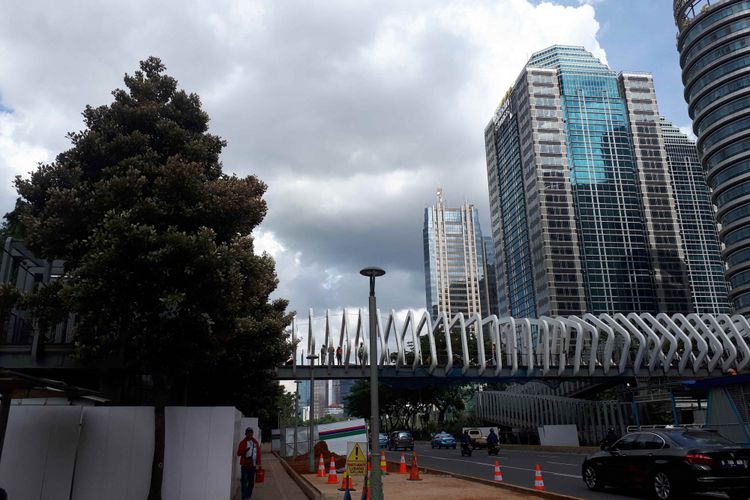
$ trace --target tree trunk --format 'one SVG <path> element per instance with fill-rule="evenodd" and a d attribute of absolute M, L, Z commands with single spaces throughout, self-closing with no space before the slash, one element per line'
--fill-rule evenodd
<path fill-rule="evenodd" d="M 165 445 L 165 409 L 168 391 L 165 383 L 160 377 L 154 376 L 154 448 L 149 493 L 148 500 L 162 500 L 162 491 Z"/>

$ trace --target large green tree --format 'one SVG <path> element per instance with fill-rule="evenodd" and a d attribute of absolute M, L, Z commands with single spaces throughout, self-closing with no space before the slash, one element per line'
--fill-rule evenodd
<path fill-rule="evenodd" d="M 283 332 L 290 321 L 286 301 L 268 299 L 277 284 L 273 259 L 255 253 L 251 232 L 266 215 L 265 184 L 255 176 L 241 177 L 224 174 L 219 156 L 226 142 L 208 132 L 209 119 L 197 95 L 178 89 L 177 80 L 167 75 L 160 60 L 152 57 L 140 63 L 140 70 L 125 76 L 125 89 L 114 90 L 112 104 L 84 109 L 84 130 L 68 134 L 73 146 L 15 183 L 19 196 L 15 210 L 6 217 L 19 227 L 27 246 L 40 256 L 66 260 L 66 275 L 59 286 L 47 290 L 39 300 L 54 310 L 56 301 L 77 315 L 76 331 L 77 353 L 81 361 L 145 377 L 148 397 L 155 406 L 155 448 L 149 499 L 160 499 L 164 448 L 164 405 L 188 402 L 234 404 L 245 411 L 256 412 L 273 407 L 281 391 L 270 375 L 270 369 L 284 361 L 291 350 Z M 129 396 L 121 392 L 111 396 L 125 402 Z"/>

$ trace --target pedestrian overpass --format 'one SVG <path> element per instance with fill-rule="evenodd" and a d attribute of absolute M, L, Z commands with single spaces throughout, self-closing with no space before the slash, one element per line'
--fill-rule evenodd
<path fill-rule="evenodd" d="M 342 311 L 340 323 L 327 310 L 324 318 L 316 319 L 314 329 L 313 310 L 309 314 L 306 334 L 300 335 L 296 327 L 290 333 L 295 352 L 286 363 L 276 369 L 276 379 L 348 379 L 369 377 L 369 360 L 374 358 L 379 366 L 379 376 L 384 379 L 441 379 L 445 382 L 474 379 L 577 379 L 590 382 L 620 378 L 647 377 L 692 379 L 750 372 L 750 322 L 742 315 L 678 314 L 673 315 L 640 313 L 529 318 L 465 316 L 460 314 L 450 317 L 442 313 L 434 322 L 428 314 L 409 311 L 400 315 L 393 311 L 384 319 L 379 310 L 376 318 L 377 353 L 370 357 L 367 327 L 369 317 L 363 308 L 353 312 Z M 325 359 L 308 359 L 309 354 L 320 355 L 322 346 Z"/>

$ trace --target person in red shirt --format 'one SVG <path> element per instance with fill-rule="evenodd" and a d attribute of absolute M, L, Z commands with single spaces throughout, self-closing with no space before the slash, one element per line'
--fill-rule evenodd
<path fill-rule="evenodd" d="M 259 443 L 253 436 L 253 429 L 248 427 L 245 433 L 245 438 L 238 444 L 237 454 L 240 458 L 241 472 L 241 478 L 242 500 L 247 500 L 251 498 L 255 483 L 256 467 L 261 467 L 261 451 Z"/>

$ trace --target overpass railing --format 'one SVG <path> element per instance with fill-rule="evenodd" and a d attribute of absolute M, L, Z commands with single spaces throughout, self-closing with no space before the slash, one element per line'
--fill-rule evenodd
<path fill-rule="evenodd" d="M 574 376 L 614 375 L 641 376 L 663 375 L 702 376 L 744 372 L 750 370 L 750 322 L 742 315 L 677 314 L 673 315 L 641 313 L 529 318 L 464 316 L 460 313 L 452 317 L 441 314 L 434 322 L 429 314 L 410 311 L 400 315 L 393 311 L 385 317 L 378 310 L 376 331 L 378 348 L 374 357 L 379 365 L 400 371 L 449 373 L 456 369 L 486 377 L 508 373 L 512 376 L 532 372 L 548 376 L 570 374 Z M 321 357 L 314 364 L 349 367 L 368 365 L 371 357 L 369 351 L 368 316 L 362 308 L 351 314 L 344 310 L 338 323 L 327 310 L 322 326 L 310 311 L 305 334 L 295 327 L 291 334 L 297 350 L 285 365 L 294 367 L 312 364 L 305 355 L 312 353 Z"/>

